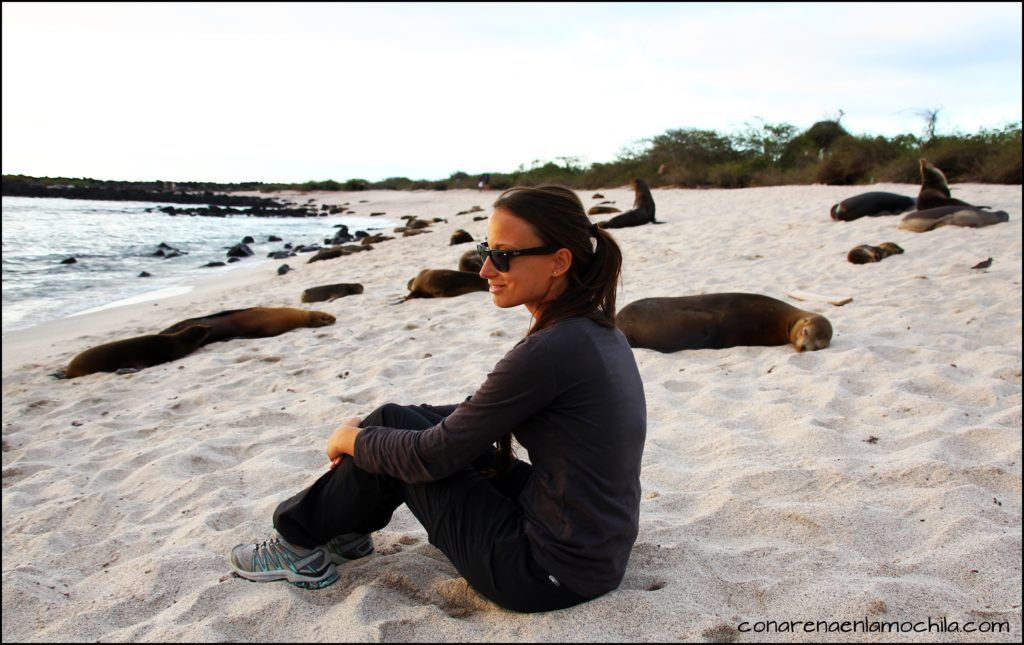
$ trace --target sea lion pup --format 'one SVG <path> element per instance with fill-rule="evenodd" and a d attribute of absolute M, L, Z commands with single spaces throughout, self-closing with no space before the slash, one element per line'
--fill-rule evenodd
<path fill-rule="evenodd" d="M 742 345 L 774 346 L 790 343 L 798 352 L 822 349 L 829 345 L 832 334 L 831 323 L 821 315 L 799 309 L 779 300 L 764 295 L 744 293 L 718 293 L 695 296 L 647 298 L 629 304 L 616 315 L 616 325 L 625 335 L 631 347 L 653 349 L 665 353 L 691 349 L 719 349 Z"/>
<path fill-rule="evenodd" d="M 198 324 L 210 327 L 210 335 L 202 341 L 201 345 L 237 338 L 247 338 L 270 337 L 301 327 L 319 327 L 334 324 L 336 319 L 333 315 L 324 312 L 284 307 L 277 308 L 256 307 L 244 309 L 223 311 L 206 316 L 181 321 L 164 330 L 161 334 L 173 333 L 188 326 Z"/>
<path fill-rule="evenodd" d="M 899 224 L 899 228 L 916 232 L 925 232 L 947 225 L 977 228 L 1008 221 L 1010 216 L 1004 211 L 991 211 L 971 206 L 950 205 L 912 212 L 906 215 Z"/>
<path fill-rule="evenodd" d="M 922 157 L 919 161 L 922 184 L 917 200 L 917 210 L 922 211 L 944 206 L 967 206 L 973 208 L 987 208 L 972 205 L 957 199 L 952 198 L 944 173 Z"/>
<path fill-rule="evenodd" d="M 586 213 L 591 216 L 602 214 L 619 213 L 622 211 L 614 206 L 604 205 L 597 205 L 590 208 Z"/>
<path fill-rule="evenodd" d="M 832 206 L 830 213 L 831 219 L 839 221 L 852 221 L 865 216 L 897 215 L 915 207 L 916 202 L 914 198 L 887 192 L 876 191 L 861 194 L 846 199 Z"/>
<path fill-rule="evenodd" d="M 306 303 L 329 301 L 349 295 L 363 293 L 364 289 L 363 285 L 356 283 L 337 283 L 335 284 L 323 285 L 309 288 L 303 291 L 301 298 L 301 302 Z"/>
<path fill-rule="evenodd" d="M 424 269 L 413 279 L 408 282 L 407 287 L 411 293 L 399 302 L 414 298 L 428 298 L 453 297 L 476 291 L 488 291 L 489 289 L 486 279 L 482 278 L 476 273 L 443 269 Z"/>
<path fill-rule="evenodd" d="M 631 181 L 635 194 L 633 209 L 614 217 L 609 220 L 598 223 L 597 226 L 603 228 L 619 228 L 643 225 L 649 223 L 660 223 L 655 220 L 655 204 L 649 188 L 642 179 L 636 178 Z"/>
<path fill-rule="evenodd" d="M 99 372 L 115 372 L 122 369 L 139 369 L 172 361 L 188 355 L 203 345 L 210 332 L 210 328 L 202 325 L 191 325 L 175 333 L 148 335 L 111 342 L 91 348 L 77 355 L 71 360 L 63 374 L 63 378 L 73 378 Z"/>
<path fill-rule="evenodd" d="M 476 249 L 472 249 L 465 252 L 461 257 L 459 261 L 458 270 L 465 272 L 470 272 L 478 274 L 482 270 L 483 262 L 479 253 Z"/>
<path fill-rule="evenodd" d="M 891 242 L 885 242 L 878 246 L 864 245 L 860 245 L 850 250 L 847 257 L 848 261 L 855 264 L 861 264 L 877 262 L 891 255 L 904 253 L 904 250 L 896 244 Z"/>

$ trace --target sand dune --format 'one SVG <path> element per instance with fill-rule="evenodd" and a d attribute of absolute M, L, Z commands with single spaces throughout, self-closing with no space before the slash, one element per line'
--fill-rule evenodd
<path fill-rule="evenodd" d="M 712 641 L 1017 641 L 1021 638 L 1021 560 L 1022 278 L 1020 186 L 954 185 L 955 197 L 1008 211 L 1011 221 L 982 229 L 944 228 L 921 234 L 898 229 L 899 216 L 833 222 L 827 212 L 832 203 L 868 189 L 916 195 L 917 186 L 884 184 L 868 187 L 803 186 L 733 190 L 653 190 L 661 225 L 614 230 L 626 257 L 619 306 L 644 297 L 739 291 L 762 293 L 828 316 L 836 333 L 829 349 L 800 355 L 787 346 L 662 353 L 634 349 L 645 385 L 649 422 L 643 469 L 640 532 L 623 585 L 613 593 L 570 610 L 530 616 L 503 611 L 470 590 L 404 507 L 376 538 L 377 554 L 340 568 L 341 582 L 323 591 L 304 591 L 284 583 L 256 584 L 229 576 L 228 553 L 232 545 L 267 535 L 274 506 L 326 469 L 325 441 L 337 422 L 385 403 L 455 403 L 474 391 L 494 364 L 529 328 L 527 311 L 495 309 L 486 293 L 394 304 L 421 268 L 455 268 L 467 245 L 448 246 L 450 233 L 461 227 L 482 241 L 487 223 L 456 213 L 479 204 L 489 214 L 493 191 L 311 193 L 321 203 L 350 202 L 358 212 L 447 218 L 425 234 L 381 243 L 371 252 L 311 264 L 294 257 L 284 277 L 270 261 L 198 284 L 189 294 L 69 318 L 3 336 L 3 640 L 90 641 L 398 641 Z M 296 330 L 277 337 L 213 343 L 180 360 L 128 375 L 98 374 L 61 382 L 48 377 L 80 351 L 103 342 L 157 331 L 184 318 L 249 306 L 293 306 L 326 311 L 338 317 L 335 326 Z M 740 633 L 744 621 L 855 621 L 1007 621 L 1011 633 Z M 336 282 L 360 282 L 365 292 L 327 303 L 299 304 L 304 288 Z M 893 241 L 907 251 L 876 264 L 852 265 L 845 260 L 851 247 Z M 787 297 L 791 291 L 853 298 L 843 307 Z M 633 197 L 626 187 L 600 191 L 626 211 Z M 988 270 L 969 268 L 992 256 Z"/>

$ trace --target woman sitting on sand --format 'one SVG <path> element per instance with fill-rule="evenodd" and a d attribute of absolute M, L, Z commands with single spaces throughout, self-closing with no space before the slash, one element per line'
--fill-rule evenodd
<path fill-rule="evenodd" d="M 534 318 L 530 332 L 496 364 L 480 388 L 461 404 L 438 407 L 383 405 L 364 419 L 348 419 L 332 433 L 326 448 L 333 467 L 309 488 L 278 505 L 273 517 L 278 536 L 261 543 L 239 545 L 231 551 L 231 566 L 239 576 L 256 581 L 286 580 L 305 588 L 323 588 L 339 579 L 334 565 L 373 552 L 371 532 L 385 527 L 397 507 L 404 502 L 426 529 L 430 543 L 442 551 L 475 590 L 502 607 L 524 613 L 567 608 L 615 589 L 621 583 L 638 529 L 640 492 L 639 473 L 646 431 L 645 396 L 632 350 L 613 323 L 622 252 L 609 234 L 591 224 L 577 195 L 564 187 L 512 188 L 499 196 L 488 225 L 488 244 L 478 247 L 485 261 L 479 275 L 487 279 L 494 303 L 502 308 L 524 305 Z M 531 464 L 515 459 L 510 448 L 512 435 L 529 453 Z"/>

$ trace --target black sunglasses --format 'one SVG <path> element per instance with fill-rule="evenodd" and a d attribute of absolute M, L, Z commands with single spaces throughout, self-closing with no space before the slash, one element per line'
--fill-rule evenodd
<path fill-rule="evenodd" d="M 482 261 L 485 262 L 489 256 L 495 269 L 500 272 L 505 272 L 509 271 L 511 258 L 516 256 L 531 255 L 543 255 L 555 253 L 561 247 L 555 246 L 545 246 L 523 249 L 507 251 L 491 249 L 484 243 L 477 244 L 477 251 Z"/>

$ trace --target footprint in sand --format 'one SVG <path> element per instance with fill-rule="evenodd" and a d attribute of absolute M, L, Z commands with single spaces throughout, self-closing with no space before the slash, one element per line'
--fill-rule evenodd
<path fill-rule="evenodd" d="M 681 381 L 669 380 L 662 383 L 662 386 L 669 391 L 678 393 L 693 392 L 700 390 L 702 386 L 702 384 L 698 382 L 688 381 Z"/>

